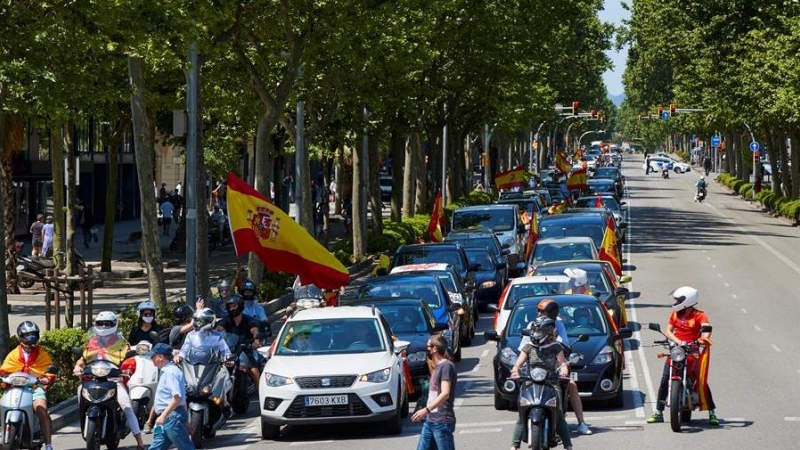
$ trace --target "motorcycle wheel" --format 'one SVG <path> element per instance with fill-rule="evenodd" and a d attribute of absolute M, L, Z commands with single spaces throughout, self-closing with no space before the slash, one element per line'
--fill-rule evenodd
<path fill-rule="evenodd" d="M 680 432 L 681 428 L 681 416 L 683 388 L 681 380 L 672 380 L 670 395 L 670 424 L 673 432 Z"/>
<path fill-rule="evenodd" d="M 22 274 L 19 274 L 17 283 L 20 288 L 26 289 L 30 288 L 35 284 L 35 280 L 26 276 Z"/>
<path fill-rule="evenodd" d="M 192 442 L 196 448 L 202 448 L 203 438 L 203 411 L 190 411 L 190 422 L 194 429 L 194 431 L 191 436 Z"/>
<path fill-rule="evenodd" d="M 529 423 L 529 428 L 528 445 L 531 450 L 540 450 L 542 447 L 542 431 L 541 426 L 537 424 Z"/>
<path fill-rule="evenodd" d="M 99 431 L 97 428 L 97 422 L 90 420 L 86 424 L 85 432 L 86 438 L 86 446 L 87 450 L 100 450 L 101 443 L 100 442 Z"/>
<path fill-rule="evenodd" d="M 7 437 L 8 441 L 8 450 L 18 450 L 20 447 L 20 441 L 22 437 L 21 435 L 21 431 L 18 424 L 13 423 L 8 425 L 8 433 Z"/>
<path fill-rule="evenodd" d="M 240 414 L 244 414 L 247 412 L 250 402 L 250 398 L 246 392 L 247 386 L 244 377 L 248 377 L 250 375 L 244 372 L 239 372 L 235 378 L 233 390 L 233 401 L 231 405 L 235 413 Z"/>

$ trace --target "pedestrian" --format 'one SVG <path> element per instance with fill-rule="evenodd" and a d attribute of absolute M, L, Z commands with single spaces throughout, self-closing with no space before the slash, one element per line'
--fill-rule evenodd
<path fill-rule="evenodd" d="M 167 194 L 166 183 L 162 183 L 161 188 L 159 192 L 159 203 L 162 203 L 167 200 L 168 195 Z"/>
<path fill-rule="evenodd" d="M 174 206 L 171 201 L 167 198 L 163 202 L 160 207 L 160 211 L 162 215 L 161 221 L 162 225 L 162 229 L 163 235 L 168 236 L 170 235 L 170 229 L 174 210 Z"/>
<path fill-rule="evenodd" d="M 447 343 L 443 336 L 435 335 L 428 340 L 426 348 L 428 356 L 436 366 L 430 378 L 428 400 L 425 407 L 415 412 L 412 417 L 412 422 L 424 422 L 418 444 L 417 450 L 455 450 L 454 437 L 453 437 L 456 425 L 456 419 L 454 411 L 454 403 L 457 384 L 457 371 L 447 352 Z"/>
<path fill-rule="evenodd" d="M 82 231 L 85 248 L 90 248 L 90 244 L 93 238 L 92 233 L 92 229 L 95 224 L 95 220 L 92 211 L 88 205 L 84 205 L 80 220 L 80 226 Z"/>
<path fill-rule="evenodd" d="M 175 188 L 175 193 L 180 196 L 181 194 L 182 196 L 182 186 L 180 182 L 179 181 Z"/>
<path fill-rule="evenodd" d="M 38 214 L 36 220 L 32 224 L 30 228 L 30 232 L 32 236 L 32 251 L 31 256 L 37 257 L 41 255 L 43 243 L 43 237 L 42 230 L 45 224 L 45 218 L 43 214 Z"/>
<path fill-rule="evenodd" d="M 648 175 L 649 174 L 651 170 L 650 163 L 650 157 L 646 155 L 645 160 L 645 166 L 646 175 Z"/>
<path fill-rule="evenodd" d="M 54 231 L 53 216 L 47 216 L 45 222 L 44 226 L 42 228 L 43 244 L 41 254 L 41 256 L 50 258 L 54 240 Z"/>
<path fill-rule="evenodd" d="M 173 363 L 173 354 L 172 349 L 169 345 L 162 343 L 157 343 L 147 355 L 159 370 L 160 374 L 155 396 L 153 407 L 156 413 L 155 426 L 153 430 L 153 440 L 149 448 L 151 450 L 165 450 L 174 445 L 179 450 L 194 450 L 195 447 L 190 438 L 191 431 L 186 406 L 186 381 L 181 369 Z"/>

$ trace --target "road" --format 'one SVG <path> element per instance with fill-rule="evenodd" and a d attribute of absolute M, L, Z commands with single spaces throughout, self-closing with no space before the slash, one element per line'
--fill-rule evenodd
<path fill-rule="evenodd" d="M 784 222 L 766 216 L 712 182 L 707 203 L 692 202 L 697 174 L 687 173 L 664 180 L 657 174 L 643 175 L 640 159 L 625 163 L 630 209 L 629 245 L 625 246 L 626 269 L 633 277 L 627 314 L 635 334 L 626 344 L 625 407 L 616 410 L 589 404 L 585 405 L 587 421 L 592 425 L 593 436 L 577 436 L 574 415 L 568 414 L 575 449 L 639 448 L 654 449 L 689 448 L 795 448 L 800 440 L 800 350 L 796 344 L 800 339 L 800 242 L 797 230 Z M 708 426 L 705 413 L 695 413 L 695 420 L 679 434 L 671 431 L 668 424 L 648 424 L 644 421 L 652 413 L 662 366 L 651 343 L 661 336 L 646 329 L 646 322 L 666 323 L 671 303 L 667 296 L 671 290 L 686 283 L 700 289 L 700 308 L 706 310 L 714 327 L 710 382 L 721 421 L 720 427 Z M 207 444 L 207 448 L 288 450 L 298 448 L 336 450 L 415 449 L 420 426 L 407 421 L 401 436 L 383 436 L 379 426 L 327 427 L 285 427 L 280 442 L 260 441 L 257 406 L 252 403 L 249 417 L 234 419 L 228 428 Z M 493 409 L 491 363 L 495 348 L 478 337 L 472 347 L 463 349 L 456 403 L 457 427 L 455 439 L 458 449 L 508 449 L 516 413 Z M 81 449 L 85 447 L 75 423 L 61 431 L 56 441 L 59 449 Z M 491 317 L 483 315 L 477 327 L 482 331 L 491 326 Z M 133 439 L 129 437 L 122 444 L 134 449 Z"/>

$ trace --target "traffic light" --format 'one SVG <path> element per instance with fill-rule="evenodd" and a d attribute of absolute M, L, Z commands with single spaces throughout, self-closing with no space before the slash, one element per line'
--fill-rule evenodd
<path fill-rule="evenodd" d="M 649 111 L 648 114 L 648 120 L 652 120 L 652 111 Z"/>
<path fill-rule="evenodd" d="M 602 123 L 604 120 L 604 116 L 602 112 L 598 112 L 597 115 L 598 120 Z"/>
<path fill-rule="evenodd" d="M 591 118 L 596 119 L 597 117 L 597 111 L 593 109 L 594 110 L 590 110 L 590 112 Z"/>
<path fill-rule="evenodd" d="M 675 115 L 676 113 L 676 105 L 673 103 L 672 102 L 669 106 L 670 116 L 671 117 Z"/>
<path fill-rule="evenodd" d="M 664 108 L 662 106 L 658 106 L 658 118 L 661 118 L 663 115 Z"/>
<path fill-rule="evenodd" d="M 575 101 L 572 104 L 572 108 L 573 116 L 578 116 L 579 112 L 579 102 Z"/>

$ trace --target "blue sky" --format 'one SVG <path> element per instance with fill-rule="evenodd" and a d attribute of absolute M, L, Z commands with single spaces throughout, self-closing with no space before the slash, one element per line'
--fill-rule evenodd
<path fill-rule="evenodd" d="M 603 77 L 609 94 L 616 95 L 624 93 L 624 89 L 621 80 L 625 68 L 627 53 L 627 48 L 621 52 L 609 51 L 607 53 L 613 64 L 613 68 L 605 73 Z M 629 18 L 629 12 L 623 9 L 621 5 L 623 0 L 604 0 L 604 10 L 600 11 L 599 16 L 602 21 L 612 23 L 616 25 L 621 25 L 623 19 Z"/>

